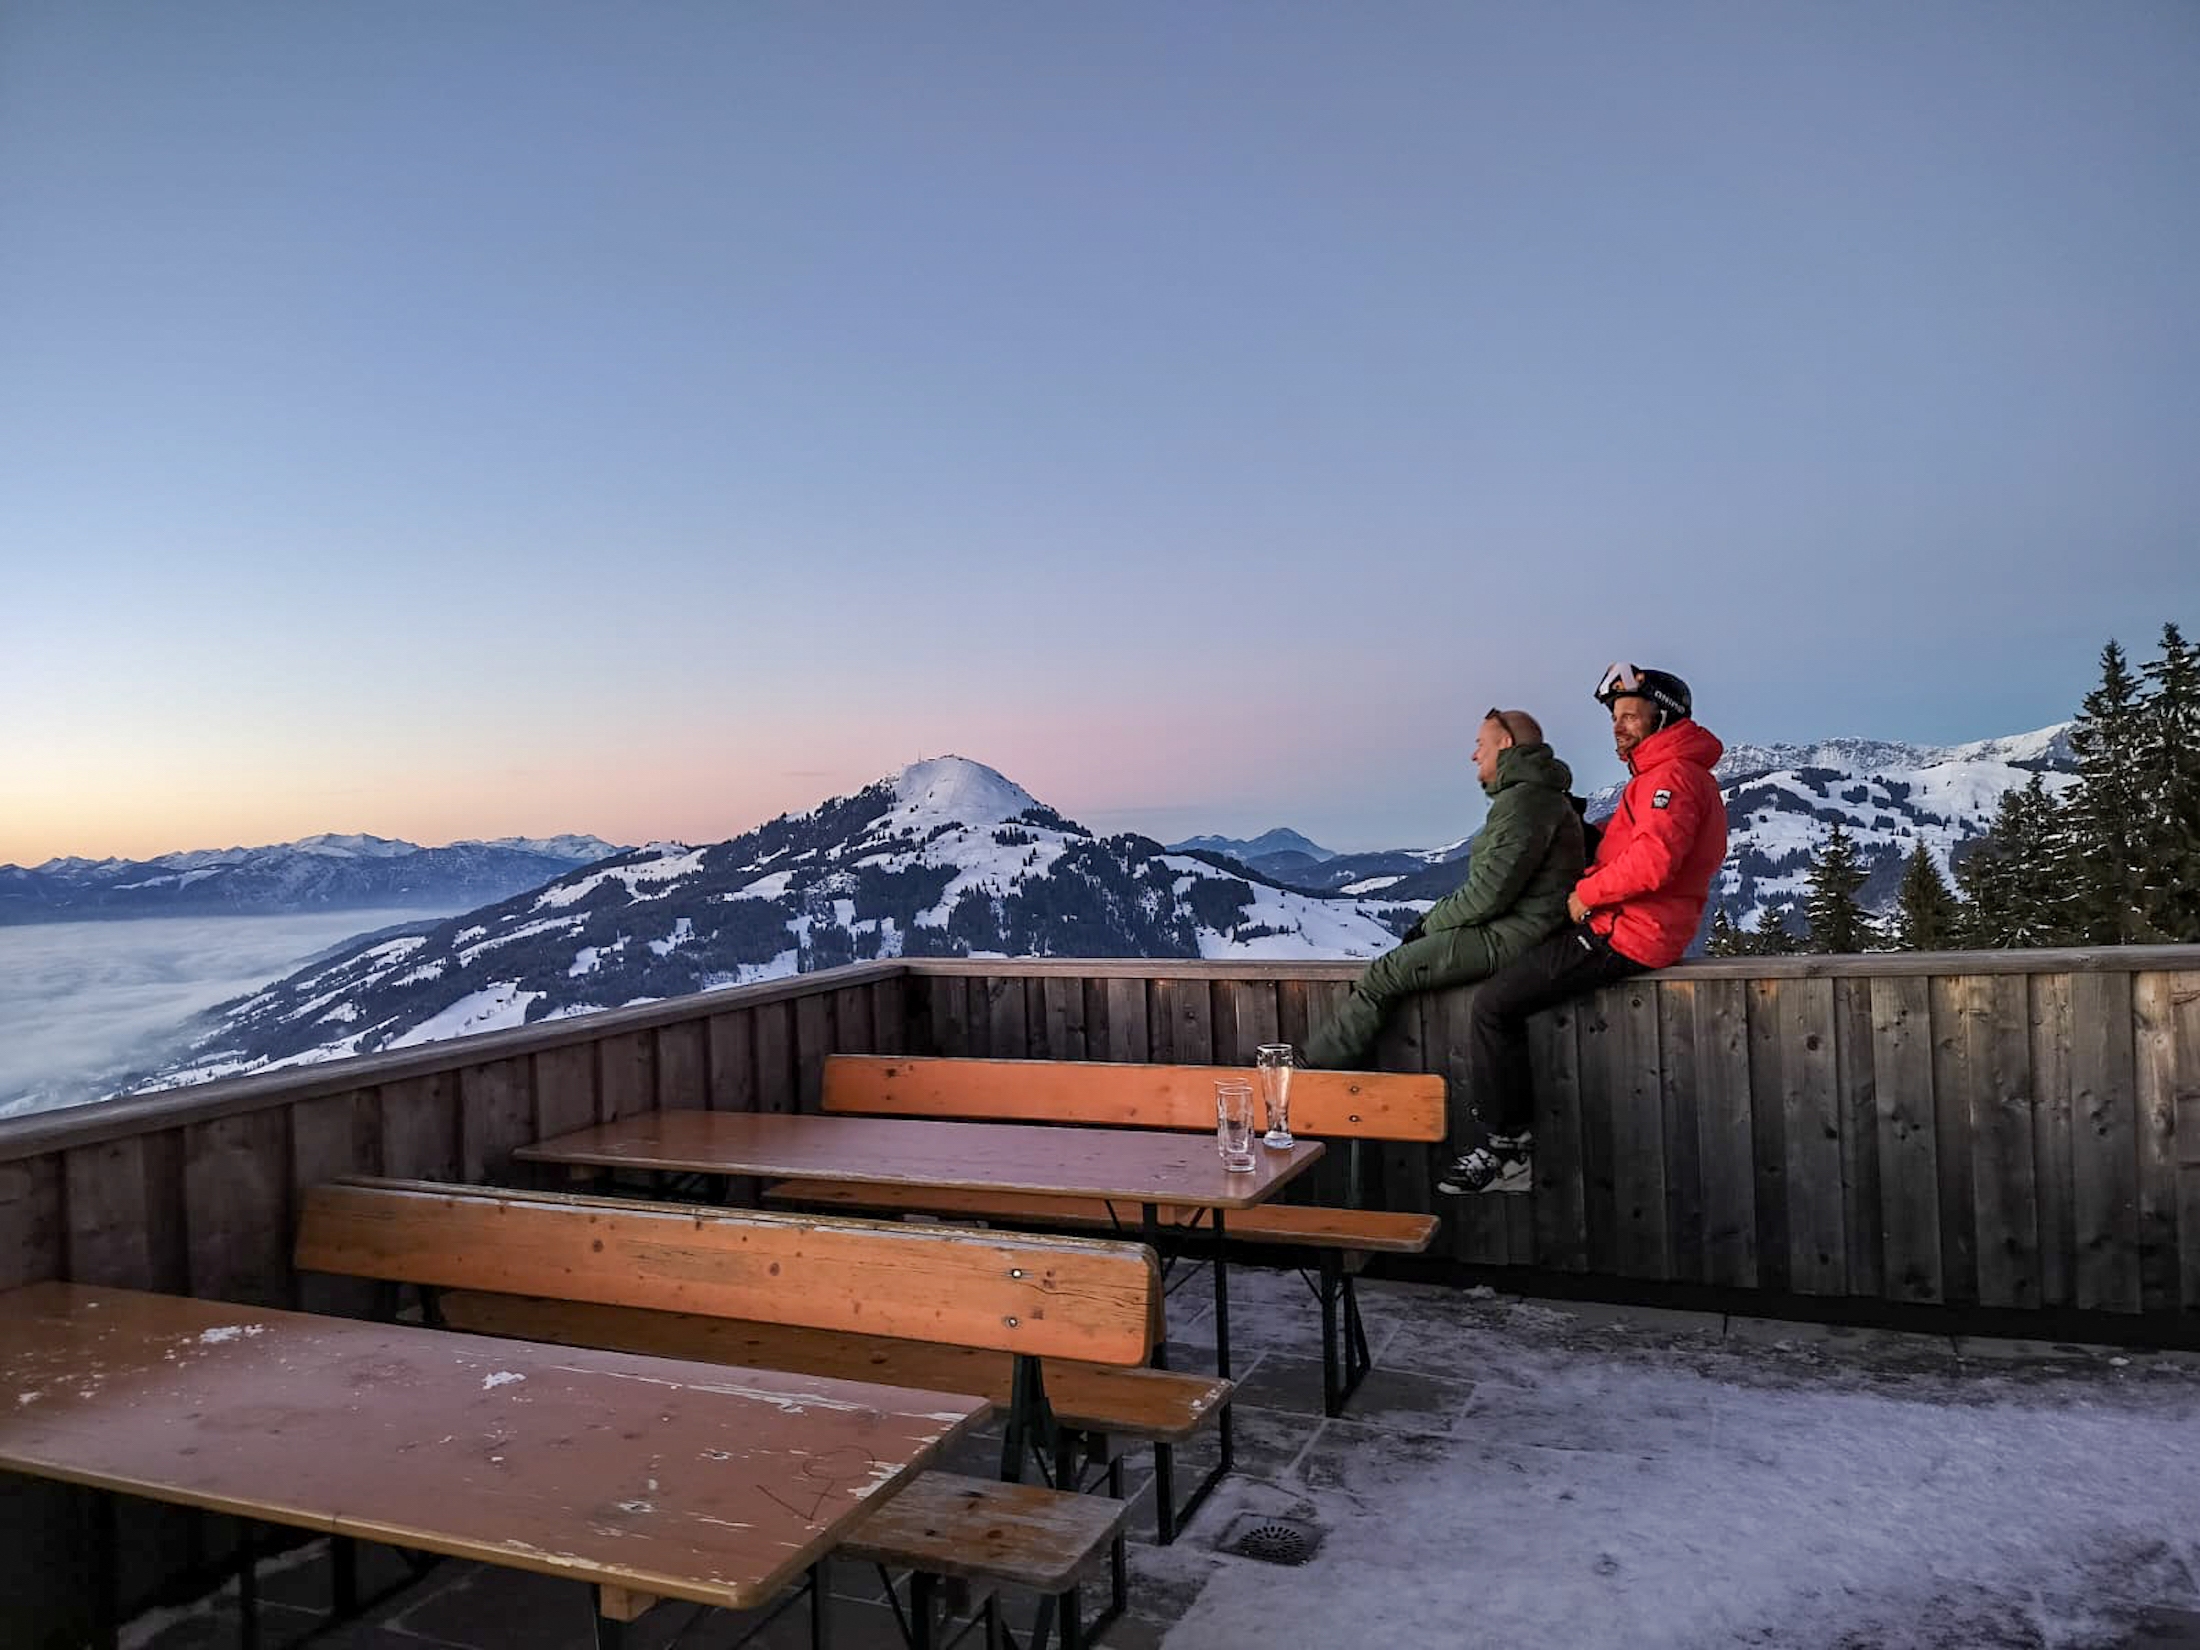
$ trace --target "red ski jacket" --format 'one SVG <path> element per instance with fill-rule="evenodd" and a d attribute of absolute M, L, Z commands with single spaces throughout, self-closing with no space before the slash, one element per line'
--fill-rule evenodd
<path fill-rule="evenodd" d="M 1711 882 L 1725 858 L 1727 839 L 1726 809 L 1711 770 L 1723 753 L 1723 743 L 1694 720 L 1675 721 L 1639 742 L 1628 761 L 1632 775 L 1614 815 L 1607 821 L 1594 863 L 1574 891 L 1591 910 L 1590 923 L 1621 955 L 1654 969 L 1676 963 L 1696 936 Z"/>

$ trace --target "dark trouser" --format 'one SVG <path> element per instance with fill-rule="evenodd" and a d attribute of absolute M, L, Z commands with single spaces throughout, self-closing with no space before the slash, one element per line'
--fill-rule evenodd
<path fill-rule="evenodd" d="M 1489 977 L 1498 966 L 1497 952 L 1487 931 L 1478 925 L 1444 930 L 1399 945 L 1370 964 L 1333 1014 L 1311 1032 L 1304 1057 L 1309 1066 L 1328 1069 L 1353 1069 L 1371 1050 L 1394 1003 L 1412 993 L 1433 991 L 1472 983 Z"/>
<path fill-rule="evenodd" d="M 1530 1128 L 1533 1118 L 1533 1091 L 1525 1023 L 1532 1014 L 1646 970 L 1645 966 L 1613 950 L 1607 939 L 1581 924 L 1568 927 L 1533 947 L 1490 977 L 1474 994 L 1465 1073 L 1469 1104 L 1489 1133 L 1515 1135 Z"/>

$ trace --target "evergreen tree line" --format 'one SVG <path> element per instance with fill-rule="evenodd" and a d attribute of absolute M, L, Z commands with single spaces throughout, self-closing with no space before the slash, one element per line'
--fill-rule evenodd
<path fill-rule="evenodd" d="M 1722 908 L 1713 918 L 1706 949 L 1723 956 L 1878 950 L 2003 949 L 2148 943 L 2200 943 L 2200 655 L 2172 622 L 2163 626 L 2158 655 L 2135 671 L 2113 639 L 2102 649 L 2100 682 L 2083 700 L 2071 733 L 2078 769 L 2075 782 L 2057 796 L 2039 774 L 2002 795 L 1990 828 L 1959 857 L 1953 887 L 1922 842 L 1912 850 L 1893 907 L 1876 921 L 1857 900 L 1869 873 L 1845 828 L 1835 822 L 1812 857 L 1799 934 L 1771 904 L 1762 909 L 1756 929 L 1742 930 Z"/>

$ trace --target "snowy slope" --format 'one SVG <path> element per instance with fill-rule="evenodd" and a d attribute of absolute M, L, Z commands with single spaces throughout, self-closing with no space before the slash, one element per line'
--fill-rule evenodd
<path fill-rule="evenodd" d="M 188 1061 L 137 1086 L 157 1087 L 397 1047 L 873 958 L 907 955 L 1041 955 L 1236 958 L 1368 958 L 1389 947 L 1406 920 L 1385 903 L 1323 898 L 1231 871 L 1132 834 L 1098 839 L 989 767 L 956 756 L 921 762 L 856 794 L 775 820 L 733 841 L 701 846 L 659 843 L 571 870 L 540 887 L 412 933 L 389 935 L 326 959 L 235 1004 L 198 1039 Z"/>

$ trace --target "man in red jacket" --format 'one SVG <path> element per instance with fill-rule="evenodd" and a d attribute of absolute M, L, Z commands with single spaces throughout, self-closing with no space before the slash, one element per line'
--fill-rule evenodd
<path fill-rule="evenodd" d="M 1468 1097 L 1487 1137 L 1458 1157 L 1437 1185 L 1444 1194 L 1528 1191 L 1532 1184 L 1532 1092 L 1525 1028 L 1529 1015 L 1591 990 L 1678 961 L 1696 935 L 1712 879 L 1726 856 L 1725 806 L 1712 770 L 1724 751 L 1720 740 L 1694 721 L 1688 685 L 1668 672 L 1614 664 L 1595 693 L 1611 715 L 1615 747 L 1632 774 L 1587 871 L 1568 901 L 1573 925 L 1526 951 L 1485 982 L 1474 995 L 1466 1067 Z"/>

